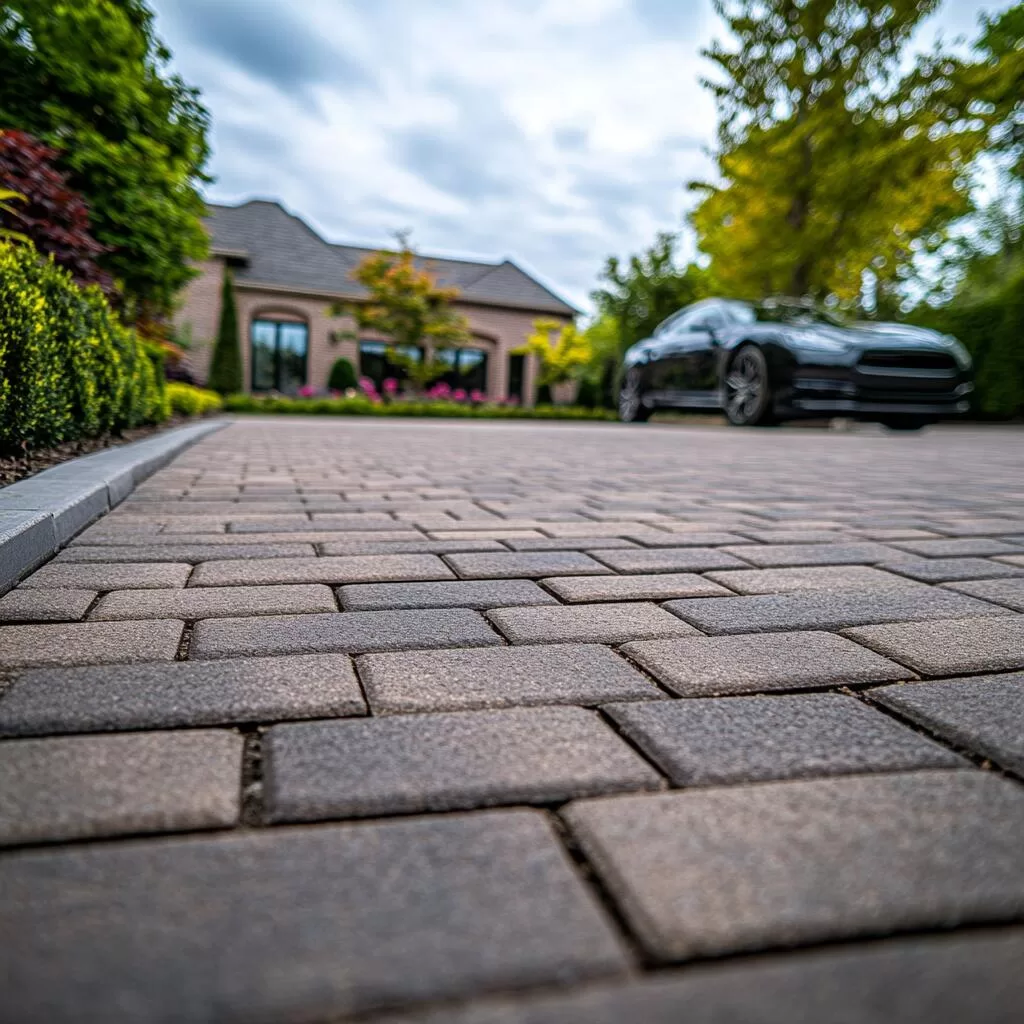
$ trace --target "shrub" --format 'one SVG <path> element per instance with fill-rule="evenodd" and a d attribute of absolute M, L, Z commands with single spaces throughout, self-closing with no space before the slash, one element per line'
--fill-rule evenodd
<path fill-rule="evenodd" d="M 223 405 L 223 400 L 216 392 L 176 382 L 169 382 L 166 386 L 166 392 L 168 407 L 171 413 L 188 416 L 200 416 L 219 411 Z"/>
<path fill-rule="evenodd" d="M 69 273 L 49 259 L 41 259 L 30 245 L 0 243 L 0 449 L 8 450 L 43 447 L 87 436 L 94 436 L 165 418 L 162 370 L 158 357 L 151 357 L 137 335 L 120 322 L 97 287 L 77 287 Z"/>
<path fill-rule="evenodd" d="M 358 383 L 358 377 L 351 361 L 344 356 L 336 360 L 332 366 L 327 381 L 327 386 L 329 390 L 341 392 L 356 388 Z"/>
<path fill-rule="evenodd" d="M 210 389 L 223 395 L 238 392 L 242 387 L 242 362 L 232 275 L 230 269 L 225 267 L 222 286 L 221 309 L 218 333 L 211 361 L 207 384 Z"/>

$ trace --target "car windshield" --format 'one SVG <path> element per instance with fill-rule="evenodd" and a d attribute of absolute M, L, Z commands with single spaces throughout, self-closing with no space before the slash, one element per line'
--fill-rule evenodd
<path fill-rule="evenodd" d="M 824 325 L 836 327 L 844 326 L 844 321 L 833 313 L 795 301 L 770 300 L 752 305 L 743 304 L 747 312 L 745 319 L 750 322 L 755 320 L 759 322 L 786 323 L 805 325 Z"/>

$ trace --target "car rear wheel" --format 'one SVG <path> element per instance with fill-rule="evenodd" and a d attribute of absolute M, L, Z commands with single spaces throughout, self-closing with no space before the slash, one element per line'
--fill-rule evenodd
<path fill-rule="evenodd" d="M 724 384 L 724 410 L 729 423 L 739 426 L 766 426 L 773 424 L 773 398 L 770 387 L 767 362 L 761 350 L 753 345 L 746 345 L 737 352 L 726 373 Z"/>
<path fill-rule="evenodd" d="M 620 420 L 625 423 L 638 422 L 646 422 L 653 411 L 643 403 L 643 393 L 640 373 L 635 370 L 631 370 L 626 373 L 620 391 L 618 409 Z"/>

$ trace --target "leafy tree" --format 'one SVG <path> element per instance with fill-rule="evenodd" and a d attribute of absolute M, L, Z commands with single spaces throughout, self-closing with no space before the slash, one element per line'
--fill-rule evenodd
<path fill-rule="evenodd" d="M 0 227 L 32 242 L 36 250 L 70 272 L 77 284 L 97 284 L 110 298 L 114 291 L 112 278 L 98 267 L 96 261 L 106 250 L 90 234 L 88 211 L 80 195 L 68 187 L 65 176 L 51 166 L 57 152 L 25 133 L 16 131 L 0 131 L 0 181 L 19 202 L 0 207 Z"/>
<path fill-rule="evenodd" d="M 573 324 L 564 324 L 557 320 L 539 319 L 534 322 L 534 328 L 525 345 L 513 350 L 513 354 L 535 355 L 540 363 L 537 378 L 539 404 L 548 404 L 540 400 L 544 395 L 550 402 L 550 390 L 553 386 L 574 380 L 591 359 L 591 349 L 585 334 L 578 331 Z"/>
<path fill-rule="evenodd" d="M 205 207 L 196 187 L 206 179 L 208 115 L 194 90 L 166 69 L 171 55 L 154 34 L 153 15 L 143 0 L 7 0 L 0 10 L 0 124 L 29 132 L 61 151 L 60 163 L 71 187 L 81 193 L 90 211 L 93 235 L 107 250 L 98 261 L 120 284 L 130 312 L 137 318 L 167 313 L 175 295 L 194 273 L 188 263 L 204 256 L 208 243 L 200 221 Z"/>
<path fill-rule="evenodd" d="M 961 63 L 937 51 L 919 59 L 910 71 L 900 76 L 900 64 L 907 41 L 923 17 L 935 10 L 940 0 L 714 0 L 736 42 L 735 51 L 716 44 L 704 53 L 716 64 L 721 80 L 708 82 L 719 109 L 718 169 L 722 184 L 690 183 L 704 197 L 691 218 L 719 287 L 734 294 L 753 296 L 781 293 L 854 304 L 860 295 L 864 273 L 871 269 L 883 298 L 912 274 L 914 258 L 941 245 L 946 227 L 970 209 L 966 178 L 972 159 L 985 144 L 993 113 L 974 109 L 960 84 Z"/>
<path fill-rule="evenodd" d="M 358 381 L 357 374 L 351 361 L 341 356 L 334 362 L 329 373 L 327 384 L 329 390 L 342 392 L 356 388 Z"/>
<path fill-rule="evenodd" d="M 676 261 L 677 234 L 660 233 L 652 248 L 632 257 L 624 264 L 616 257 L 609 257 L 601 278 L 604 283 L 592 296 L 600 315 L 606 322 L 605 330 L 615 328 L 618 333 L 618 351 L 620 355 L 633 344 L 649 335 L 670 314 L 706 295 L 708 284 L 706 272 L 692 262 L 680 270 Z"/>
<path fill-rule="evenodd" d="M 989 142 L 992 151 L 1008 157 L 1010 173 L 1019 181 L 1024 181 L 1024 3 L 1018 3 L 995 16 L 981 15 L 982 32 L 974 47 L 980 60 L 961 69 L 964 90 L 967 95 L 990 106 L 989 119 L 993 126 Z"/>
<path fill-rule="evenodd" d="M 209 370 L 207 384 L 208 388 L 223 395 L 241 392 L 243 385 L 242 361 L 232 274 L 229 268 L 225 267 L 222 286 L 221 308 L 218 332 Z"/>
<path fill-rule="evenodd" d="M 331 308 L 335 316 L 352 316 L 358 331 L 371 331 L 383 335 L 390 347 L 388 361 L 404 368 L 410 380 L 420 388 L 443 375 L 450 368 L 449 364 L 436 358 L 438 352 L 462 347 L 471 341 L 471 333 L 467 319 L 450 306 L 459 294 L 458 289 L 440 287 L 431 272 L 419 266 L 405 236 L 399 235 L 399 252 L 380 251 L 367 256 L 351 275 L 367 291 L 366 301 L 337 303 Z M 351 331 L 336 332 L 336 338 L 356 338 L 359 334 Z"/>

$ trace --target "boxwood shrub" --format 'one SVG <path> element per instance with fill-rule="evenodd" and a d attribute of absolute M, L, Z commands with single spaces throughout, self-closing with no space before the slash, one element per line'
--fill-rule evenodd
<path fill-rule="evenodd" d="M 0 242 L 0 450 L 9 451 L 40 448 L 79 438 L 112 433 L 167 417 L 161 354 L 145 345 L 133 331 L 122 324 L 96 286 L 82 288 L 74 283 L 69 273 L 25 244 Z"/>
<path fill-rule="evenodd" d="M 167 382 L 165 389 L 168 406 L 172 414 L 188 416 L 200 416 L 219 411 L 223 405 L 223 401 L 220 395 L 213 391 L 178 382 Z"/>

